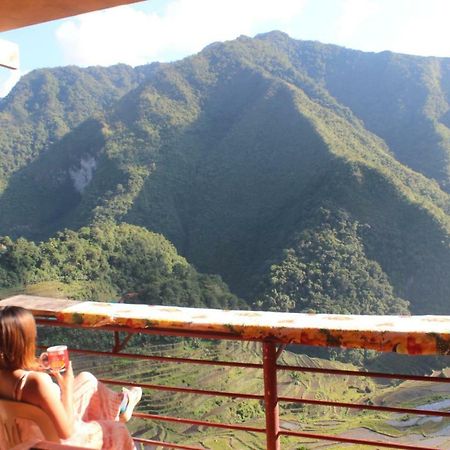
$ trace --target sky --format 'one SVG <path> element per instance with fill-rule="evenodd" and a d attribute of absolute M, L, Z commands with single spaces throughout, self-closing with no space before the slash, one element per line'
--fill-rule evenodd
<path fill-rule="evenodd" d="M 20 49 L 20 70 L 12 71 L 0 67 L 0 97 L 4 97 L 21 77 L 34 69 L 67 65 L 89 66 L 94 65 L 108 66 L 118 63 L 125 63 L 133 66 L 145 64 L 155 61 L 166 62 L 173 61 L 198 52 L 212 42 L 236 39 L 240 35 L 252 36 L 274 30 L 284 31 L 295 39 L 319 41 L 365 51 L 378 52 L 386 50 L 416 55 L 450 57 L 450 27 L 448 21 L 450 14 L 450 0 L 148 0 L 143 2 L 96 12 L 7 32 L 0 33 L 0 38 L 17 43 Z"/>

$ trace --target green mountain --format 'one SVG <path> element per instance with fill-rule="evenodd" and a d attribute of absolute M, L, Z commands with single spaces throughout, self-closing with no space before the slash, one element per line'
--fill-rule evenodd
<path fill-rule="evenodd" d="M 109 223 L 99 226 L 82 228 L 77 232 L 67 230 L 39 245 L 21 238 L 16 241 L 6 238 L 0 239 L 0 286 L 16 287 L 17 291 L 26 293 L 105 301 L 119 298 L 130 303 L 165 304 L 199 307 L 240 309 L 246 307 L 228 288 L 218 276 L 200 274 L 182 257 L 178 255 L 173 245 L 162 236 L 132 225 L 125 224 L 117 225 Z M 6 296 L 12 292 L 5 292 Z"/>
<path fill-rule="evenodd" d="M 0 234 L 37 240 L 47 239 L 61 229 L 124 221 L 164 235 L 190 263 L 203 272 L 220 274 L 234 292 L 253 306 L 291 311 L 306 310 L 361 313 L 401 313 L 409 310 L 415 313 L 449 313 L 450 274 L 449 121 L 450 59 L 426 58 L 389 53 L 371 54 L 313 42 L 296 41 L 277 31 L 253 38 L 241 37 L 234 41 L 212 44 L 196 55 L 172 64 L 155 64 L 134 69 L 127 67 L 40 70 L 27 75 L 0 104 L 0 168 L 2 192 L 0 199 Z"/>

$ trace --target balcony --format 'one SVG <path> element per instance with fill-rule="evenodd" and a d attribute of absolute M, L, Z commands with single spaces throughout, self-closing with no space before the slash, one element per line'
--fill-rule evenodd
<path fill-rule="evenodd" d="M 146 394 L 130 425 L 135 441 L 147 449 L 162 448 L 191 449 L 223 449 L 214 444 L 214 435 L 206 430 L 216 430 L 217 436 L 238 439 L 230 448 L 304 449 L 315 448 L 359 448 L 434 449 L 450 448 L 450 438 L 445 435 L 450 415 L 447 404 L 449 378 L 416 376 L 376 372 L 362 372 L 338 365 L 320 366 L 313 360 L 302 359 L 284 350 L 288 344 L 395 352 L 407 355 L 447 355 L 450 350 L 450 316 L 354 316 L 276 313 L 249 311 L 231 311 L 140 305 L 85 302 L 26 296 L 16 296 L 2 301 L 0 305 L 12 304 L 30 308 L 40 326 L 82 330 L 86 333 L 97 331 L 94 342 L 101 336 L 101 342 L 88 349 L 69 344 L 76 371 L 83 369 L 92 370 L 103 382 L 113 386 L 141 386 Z M 211 419 L 212 412 L 191 418 L 178 407 L 179 416 L 163 414 L 161 406 L 171 402 L 170 395 L 175 395 L 180 405 L 194 404 L 196 398 L 217 399 L 217 411 L 228 401 L 237 401 L 261 412 L 246 420 L 245 411 L 231 423 Z M 388 379 L 409 383 L 405 392 L 410 393 L 437 386 L 434 398 L 441 400 L 425 406 L 412 397 L 396 406 L 395 395 L 385 396 L 379 403 L 367 397 L 373 383 L 387 383 Z M 330 410 L 339 418 L 337 411 L 344 411 L 348 421 L 353 423 L 384 422 L 386 432 L 346 432 L 347 421 L 341 419 L 330 422 L 323 410 Z M 199 366 L 218 371 L 232 370 L 240 374 L 239 382 L 231 386 L 208 371 L 201 379 L 189 380 L 189 371 Z M 171 351 L 179 337 L 206 340 L 200 355 L 189 347 L 189 355 Z M 130 352 L 125 349 L 138 336 L 163 336 L 166 341 Z M 155 424 L 165 424 L 180 435 L 193 437 L 179 443 L 166 441 L 164 427 Z M 393 432 L 409 426 L 416 431 L 419 424 L 427 424 L 428 436 Z M 239 345 L 250 350 L 244 361 L 235 361 L 232 357 Z M 301 386 L 306 383 L 317 383 L 316 395 L 309 395 Z M 314 426 L 303 424 L 301 418 L 313 411 L 315 416 Z M 125 376 L 134 363 L 138 365 L 140 375 L 130 379 Z M 219 345 L 228 350 L 219 354 L 231 356 L 220 360 L 213 350 Z M 323 377 L 334 377 L 326 390 L 321 389 Z M 155 427 L 153 438 L 143 437 L 149 427 Z M 157 372 L 160 383 L 151 383 L 151 374 Z M 114 361 L 116 377 L 110 378 L 111 361 Z M 109 345 L 109 349 L 99 349 L 103 345 Z M 76 355 L 82 355 L 82 359 L 76 361 Z M 181 380 L 174 375 L 184 374 Z M 342 386 L 335 380 L 344 380 Z"/>

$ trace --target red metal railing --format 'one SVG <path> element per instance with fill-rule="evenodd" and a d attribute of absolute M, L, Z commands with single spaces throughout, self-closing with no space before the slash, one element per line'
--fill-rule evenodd
<path fill-rule="evenodd" d="M 250 426 L 236 423 L 223 423 L 139 412 L 135 412 L 134 416 L 142 419 L 242 431 L 266 434 L 266 450 L 280 450 L 280 436 L 288 436 L 335 442 L 358 444 L 380 448 L 411 449 L 433 450 L 432 448 L 395 442 L 368 440 L 284 429 L 280 427 L 279 403 L 293 403 L 348 408 L 353 409 L 430 416 L 450 417 L 450 412 L 374 405 L 280 396 L 278 392 L 277 375 L 278 371 L 294 371 L 341 376 L 383 378 L 444 383 L 449 383 L 450 379 L 444 378 L 390 374 L 378 372 L 362 372 L 347 370 L 307 367 L 278 364 L 277 360 L 284 347 L 270 341 L 262 341 L 263 353 L 262 363 L 250 363 L 152 355 L 143 355 L 116 351 L 121 347 L 117 332 L 141 333 L 176 336 L 185 336 L 210 339 L 230 339 L 230 335 L 220 337 L 220 333 L 201 333 L 175 332 L 171 330 L 166 333 L 160 331 L 128 329 L 121 327 L 108 326 L 95 328 L 115 332 L 115 344 L 112 352 L 77 349 L 72 349 L 72 352 L 81 354 L 153 361 L 172 363 L 207 365 L 263 370 L 264 392 L 260 394 L 240 392 L 230 392 L 146 383 L 138 383 L 102 378 L 102 382 L 113 385 L 128 386 L 140 386 L 145 389 L 174 392 L 190 395 L 200 395 L 237 398 L 264 402 L 265 418 L 265 427 Z M 178 449 L 198 450 L 204 447 L 172 443 L 136 437 L 135 441 L 139 443 Z M 90 328 L 86 326 L 68 325 L 51 320 L 37 318 L 38 325 L 78 328 Z"/>

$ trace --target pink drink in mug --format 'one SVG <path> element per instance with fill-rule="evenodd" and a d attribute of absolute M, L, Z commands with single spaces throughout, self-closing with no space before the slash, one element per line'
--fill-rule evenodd
<path fill-rule="evenodd" d="M 67 346 L 63 345 L 48 347 L 47 351 L 42 354 L 40 358 L 45 368 L 49 369 L 52 371 L 64 372 L 68 366 L 69 362 L 69 358 Z"/>

